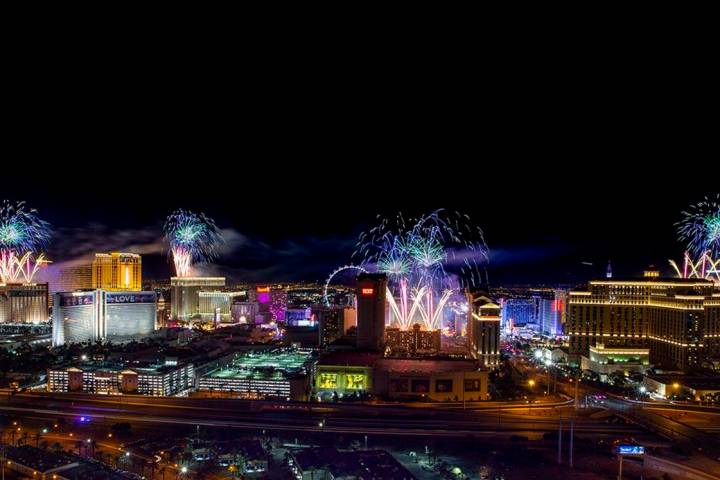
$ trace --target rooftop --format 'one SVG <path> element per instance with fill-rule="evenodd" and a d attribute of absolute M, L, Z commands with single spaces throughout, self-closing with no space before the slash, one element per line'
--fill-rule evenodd
<path fill-rule="evenodd" d="M 455 359 L 418 359 L 396 358 L 382 358 L 377 361 L 375 365 L 378 370 L 390 372 L 399 372 L 429 374 L 436 374 L 449 373 L 459 371 L 473 371 L 478 369 L 478 364 L 475 360 Z"/>
<path fill-rule="evenodd" d="M 335 366 L 363 366 L 370 367 L 374 365 L 379 358 L 381 358 L 381 354 L 368 352 L 350 351 L 333 351 L 322 356 L 318 362 L 318 365 Z"/>
<path fill-rule="evenodd" d="M 281 379 L 298 376 L 307 375 L 316 358 L 312 353 L 289 349 L 277 349 L 272 351 L 252 352 L 236 355 L 231 364 L 224 367 L 219 367 L 207 373 L 206 377 L 223 378 Z"/>
<path fill-rule="evenodd" d="M 371 479 L 380 478 L 391 478 L 397 480 L 412 480 L 416 478 L 387 452 L 382 450 L 356 451 L 340 451 L 334 448 L 319 447 L 292 451 L 292 454 L 299 468 L 304 471 L 315 469 L 322 469 L 330 471 L 335 477 L 352 476 Z"/>
<path fill-rule="evenodd" d="M 58 454 L 50 452 L 27 445 L 16 447 L 9 445 L 5 447 L 5 456 L 7 460 L 17 463 L 26 467 L 34 469 L 41 473 L 74 463 L 77 461 L 69 455 L 63 454 Z"/>

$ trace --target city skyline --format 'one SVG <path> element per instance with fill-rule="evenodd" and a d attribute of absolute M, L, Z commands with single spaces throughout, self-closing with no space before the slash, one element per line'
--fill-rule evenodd
<path fill-rule="evenodd" d="M 3 198 L 28 201 L 55 229 L 46 253 L 55 268 L 86 260 L 99 251 L 126 251 L 143 255 L 145 277 L 149 279 L 169 278 L 175 273 L 162 232 L 162 222 L 169 213 L 178 208 L 202 210 L 214 218 L 225 240 L 219 247 L 215 261 L 198 267 L 201 273 L 223 275 L 237 282 L 323 281 L 336 267 L 353 262 L 352 256 L 359 234 L 373 225 L 377 217 L 402 212 L 408 216 L 443 208 L 469 214 L 471 222 L 483 230 L 489 249 L 488 277 L 491 285 L 534 283 L 559 284 L 580 283 L 603 274 L 610 260 L 616 276 L 632 276 L 653 264 L 665 274 L 673 274 L 669 260 L 681 261 L 685 248 L 678 240 L 676 223 L 687 206 L 712 193 L 687 189 L 670 196 L 656 196 L 642 190 L 631 192 L 624 196 L 581 194 L 578 188 L 544 189 L 521 182 L 515 191 L 495 188 L 493 195 L 480 191 L 473 202 L 448 188 L 440 191 L 438 204 L 424 206 L 425 198 L 408 208 L 351 196 L 324 203 L 311 193 L 301 202 L 290 202 L 290 194 L 278 195 L 273 203 L 235 200 L 231 192 L 213 191 L 206 196 L 187 196 L 169 191 L 153 196 L 150 182 L 146 180 L 137 186 L 152 193 L 142 197 L 78 198 L 77 194 L 59 196 L 52 188 L 23 191 L 5 190 Z M 407 202 L 409 197 L 400 195 L 399 200 Z"/>

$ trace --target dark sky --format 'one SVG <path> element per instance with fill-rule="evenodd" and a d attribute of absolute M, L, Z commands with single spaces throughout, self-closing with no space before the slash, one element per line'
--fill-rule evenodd
<path fill-rule="evenodd" d="M 0 198 L 24 199 L 57 228 L 50 254 L 58 265 L 98 249 L 133 248 L 145 254 L 145 275 L 166 277 L 170 271 L 160 242 L 162 219 L 175 208 L 203 210 L 227 231 L 228 244 L 218 261 L 222 272 L 242 280 L 323 279 L 335 266 L 349 262 L 357 234 L 375 223 L 376 216 L 448 208 L 466 212 L 484 231 L 491 250 L 490 279 L 492 284 L 581 281 L 603 272 L 609 258 L 617 274 L 635 274 L 652 262 L 666 269 L 668 259 L 682 256 L 674 225 L 684 207 L 720 190 L 714 124 L 706 120 L 707 112 L 718 110 L 712 80 L 688 65 L 681 75 L 660 75 L 632 62 L 607 65 L 580 59 L 571 66 L 546 63 L 542 55 L 524 63 L 504 60 L 481 67 L 449 62 L 440 67 L 423 69 L 398 61 L 362 66 L 357 59 L 337 59 L 330 65 L 290 55 L 291 60 L 244 59 L 241 72 L 227 66 L 227 62 L 177 63 L 165 58 L 113 58 L 101 56 L 90 65 L 80 60 L 55 59 L 39 73 L 33 62 L 13 71 L 11 94 L 6 107 L 5 152 L 0 169 Z"/>
<path fill-rule="evenodd" d="M 406 177 L 409 185 L 394 187 L 379 177 L 376 185 L 367 177 L 354 181 L 343 176 L 322 180 L 317 169 L 305 176 L 272 175 L 270 165 L 266 177 L 264 169 L 227 174 L 218 166 L 196 173 L 198 178 L 208 175 L 206 187 L 173 176 L 168 169 L 157 169 L 156 173 L 108 169 L 96 175 L 97 183 L 86 176 L 22 192 L 5 190 L 3 197 L 26 200 L 57 228 L 49 254 L 58 264 L 78 258 L 93 251 L 128 249 L 144 253 L 146 277 L 169 276 L 169 264 L 162 253 L 161 222 L 174 207 L 201 210 L 210 215 L 225 232 L 227 242 L 213 272 L 223 273 L 242 281 L 322 280 L 334 267 L 349 262 L 358 233 L 376 223 L 376 215 L 391 215 L 399 210 L 409 215 L 446 207 L 469 214 L 473 222 L 482 227 L 491 250 L 490 283 L 573 282 L 603 273 L 609 258 L 616 274 L 634 275 L 651 262 L 666 269 L 668 258 L 680 258 L 683 247 L 676 241 L 674 224 L 683 208 L 701 197 L 691 190 L 669 194 L 635 181 L 614 181 L 607 178 L 594 182 L 573 180 L 548 166 L 546 171 L 523 177 L 506 167 L 487 165 L 484 175 L 464 180 L 463 167 L 438 166 L 433 180 Z M 266 184 L 266 188 L 251 189 L 247 183 Z M 492 188 L 483 187 L 490 180 Z"/>

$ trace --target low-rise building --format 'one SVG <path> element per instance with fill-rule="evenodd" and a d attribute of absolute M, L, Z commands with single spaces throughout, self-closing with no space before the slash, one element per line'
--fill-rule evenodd
<path fill-rule="evenodd" d="M 446 402 L 450 401 L 481 401 L 489 399 L 488 388 L 488 371 L 479 369 L 478 362 L 473 360 L 451 359 L 411 359 L 381 358 L 374 364 L 374 392 L 378 395 L 399 399 L 411 399 Z"/>
<path fill-rule="evenodd" d="M 414 476 L 391 455 L 383 450 L 341 451 L 335 448 L 314 448 L 298 449 L 290 452 L 290 463 L 294 473 L 299 480 L 314 480 L 355 479 L 361 478 L 376 479 L 415 480 Z"/>
<path fill-rule="evenodd" d="M 85 362 L 71 367 L 49 369 L 47 387 L 50 392 L 75 392 L 109 394 L 135 394 L 155 396 L 170 396 L 192 388 L 195 376 L 193 364 L 175 365 L 149 365 L 128 367 L 121 363 L 99 362 Z"/>
<path fill-rule="evenodd" d="M 430 401 L 479 401 L 488 399 L 488 371 L 479 369 L 479 362 L 475 360 L 430 358 L 426 359 L 394 358 L 383 358 L 380 354 L 352 351 L 336 351 L 325 355 L 319 360 L 315 368 L 314 379 L 314 393 L 320 400 L 340 399 L 349 395 L 367 393 L 395 399 L 412 399 Z"/>
<path fill-rule="evenodd" d="M 628 375 L 631 373 L 644 373 L 652 367 L 649 362 L 650 350 L 646 348 L 620 347 L 606 347 L 603 343 L 598 343 L 597 345 L 589 347 L 589 356 L 581 356 L 581 369 L 596 372 L 604 382 L 608 375 L 615 372 L 619 372 Z"/>
<path fill-rule="evenodd" d="M 347 395 L 371 393 L 373 388 L 373 365 L 382 356 L 377 353 L 339 350 L 323 355 L 316 365 L 314 372 L 314 392 L 321 399 L 327 399 L 335 397 L 341 398 Z"/>
<path fill-rule="evenodd" d="M 666 398 L 676 395 L 681 395 L 684 393 L 695 401 L 702 402 L 720 402 L 720 376 L 714 373 L 686 375 L 681 372 L 671 373 L 646 375 L 643 379 L 643 385 L 647 391 Z"/>
<path fill-rule="evenodd" d="M 216 393 L 222 396 L 263 399 L 270 398 L 293 400 L 306 400 L 308 396 L 310 373 L 316 357 L 310 352 L 291 349 L 280 349 L 271 351 L 253 352 L 237 355 L 226 365 L 215 368 L 200 376 L 198 383 L 198 390 L 202 393 L 211 394 Z"/>

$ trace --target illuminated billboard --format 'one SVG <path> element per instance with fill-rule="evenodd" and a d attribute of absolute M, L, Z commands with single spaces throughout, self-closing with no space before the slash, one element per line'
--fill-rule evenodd
<path fill-rule="evenodd" d="M 348 390 L 363 390 L 367 389 L 367 378 L 365 374 L 346 374 L 345 383 L 345 388 Z"/>
<path fill-rule="evenodd" d="M 338 384 L 338 375 L 335 373 L 321 373 L 318 378 L 318 387 L 325 389 L 333 389 L 337 388 Z"/>

